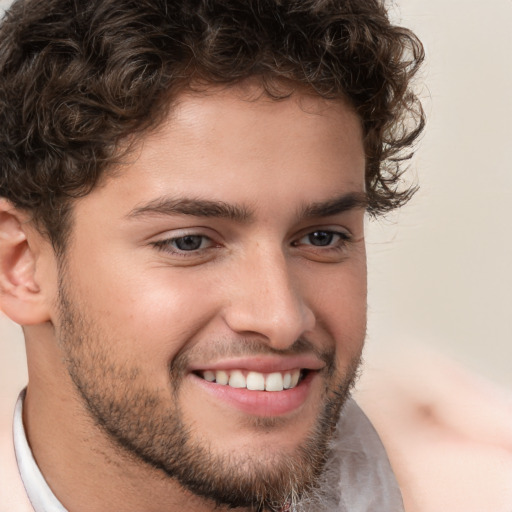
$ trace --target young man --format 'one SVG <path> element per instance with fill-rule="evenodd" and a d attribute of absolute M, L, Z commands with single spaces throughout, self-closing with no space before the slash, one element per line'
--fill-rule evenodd
<path fill-rule="evenodd" d="M 0 283 L 1 309 L 24 329 L 30 382 L 18 401 L 14 422 L 14 446 L 2 461 L 11 496 L 2 510 L 18 511 L 30 502 L 35 511 L 122 512 L 241 510 L 295 510 L 400 511 L 401 500 L 384 451 L 375 433 L 349 395 L 358 370 L 366 325 L 366 273 L 363 222 L 366 211 L 375 214 L 398 206 L 408 199 L 411 191 L 399 190 L 400 163 L 422 127 L 422 113 L 408 83 L 422 60 L 422 46 L 409 31 L 391 25 L 380 2 L 364 0 L 290 2 L 122 0 L 16 1 L 0 28 L 0 162 Z"/>

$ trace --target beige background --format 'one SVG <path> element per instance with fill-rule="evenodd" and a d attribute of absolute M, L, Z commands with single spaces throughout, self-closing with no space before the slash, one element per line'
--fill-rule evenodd
<path fill-rule="evenodd" d="M 428 63 L 423 75 L 425 106 L 430 120 L 414 166 L 422 189 L 412 203 L 395 218 L 396 225 L 374 225 L 370 231 L 370 324 L 368 344 L 382 350 L 386 347 L 417 342 L 425 343 L 443 351 L 476 371 L 508 386 L 512 386 L 511 360 L 512 356 L 512 242 L 510 232 L 512 189 L 511 149 L 512 87 L 512 2 L 508 0 L 491 0 L 485 3 L 479 0 L 403 0 L 395 12 L 405 25 L 414 29 L 425 43 Z"/>
<path fill-rule="evenodd" d="M 416 31 L 425 44 L 428 62 L 421 78 L 421 92 L 429 118 L 428 126 L 411 173 L 421 183 L 421 190 L 410 205 L 387 220 L 370 223 L 368 228 L 370 285 L 367 359 L 369 366 L 378 367 L 384 359 L 403 353 L 406 347 L 424 344 L 448 355 L 476 372 L 508 387 L 512 387 L 512 319 L 509 311 L 512 307 L 512 238 L 510 234 L 512 187 L 512 175 L 510 162 L 512 105 L 512 0 L 491 0 L 486 4 L 479 0 L 403 0 L 393 10 L 393 17 Z M 26 380 L 22 339 L 19 329 L 0 316 L 0 415 L 10 414 L 12 399 Z M 0 8 L 10 3 L 0 0 Z"/>

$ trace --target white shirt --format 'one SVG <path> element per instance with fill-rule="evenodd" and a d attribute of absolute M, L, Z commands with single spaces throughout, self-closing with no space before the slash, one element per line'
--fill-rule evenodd
<path fill-rule="evenodd" d="M 294 512 L 403 512 L 402 497 L 384 448 L 373 426 L 355 402 L 351 398 L 343 409 L 335 437 L 331 444 L 331 453 L 321 480 L 318 494 L 300 505 Z M 19 396 L 15 409 L 13 429 L 15 451 L 19 472 L 29 499 L 35 512 L 67 512 L 50 489 L 37 465 L 27 441 L 22 418 L 24 392 Z"/>
<path fill-rule="evenodd" d="M 66 512 L 66 510 L 53 493 L 46 482 L 35 461 L 26 437 L 22 417 L 23 400 L 25 395 L 25 390 L 21 392 L 16 404 L 14 416 L 13 427 L 14 446 L 19 472 L 29 499 L 35 511 L 36 512 Z"/>

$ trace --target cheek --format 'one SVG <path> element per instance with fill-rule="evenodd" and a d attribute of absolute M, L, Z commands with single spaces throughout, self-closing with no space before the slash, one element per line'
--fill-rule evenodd
<path fill-rule="evenodd" d="M 98 265 L 93 280 L 91 276 L 82 273 L 72 289 L 73 297 L 80 304 L 84 304 L 89 320 L 108 342 L 110 349 L 129 364 L 158 370 L 167 369 L 170 362 L 184 347 L 193 342 L 194 336 L 209 323 L 216 312 L 215 300 L 204 279 L 198 284 L 193 276 L 182 273 L 173 273 L 165 267 L 148 269 L 142 272 L 127 265 L 123 268 L 119 263 L 113 266 Z M 93 271 L 94 266 L 89 264 L 89 271 Z"/>
<path fill-rule="evenodd" d="M 362 261 L 336 269 L 334 269 L 326 279 L 326 284 L 318 294 L 315 310 L 318 323 L 327 331 L 331 339 L 335 341 L 337 357 L 341 364 L 346 364 L 361 351 L 366 333 L 367 297 L 366 264 Z"/>

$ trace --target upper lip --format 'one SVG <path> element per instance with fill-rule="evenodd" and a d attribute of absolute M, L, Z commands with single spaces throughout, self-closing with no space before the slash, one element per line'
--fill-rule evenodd
<path fill-rule="evenodd" d="M 313 355 L 281 356 L 265 356 L 253 356 L 230 358 L 226 358 L 214 362 L 210 362 L 203 364 L 191 364 L 189 368 L 191 372 L 203 371 L 232 370 L 238 369 L 263 373 L 284 372 L 296 369 L 319 370 L 325 367 L 325 362 Z"/>

